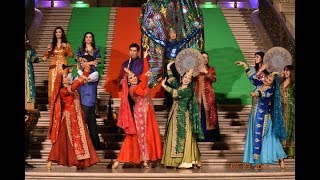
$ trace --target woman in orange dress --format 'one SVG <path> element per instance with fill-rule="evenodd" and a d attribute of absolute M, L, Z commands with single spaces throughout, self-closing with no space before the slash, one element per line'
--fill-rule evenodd
<path fill-rule="evenodd" d="M 48 158 L 47 168 L 50 172 L 52 163 L 55 162 L 60 165 L 69 166 L 75 166 L 80 169 L 91 166 L 99 162 L 100 160 L 95 150 L 90 138 L 83 112 L 81 108 L 80 97 L 79 93 L 77 89 L 88 80 L 88 76 L 90 71 L 90 66 L 88 66 L 94 62 L 83 62 L 85 67 L 84 74 L 70 84 L 70 80 L 69 76 L 65 75 L 62 70 L 58 70 L 50 103 L 50 122 L 48 132 L 48 137 L 50 138 L 52 145 Z"/>
<path fill-rule="evenodd" d="M 70 44 L 67 40 L 67 38 L 65 32 L 63 28 L 58 26 L 59 27 L 56 27 L 53 33 L 53 37 L 50 44 L 49 44 L 47 49 L 44 55 L 43 60 L 45 60 L 49 59 L 52 54 L 54 56 L 53 57 L 51 61 L 49 69 L 48 90 L 48 99 L 50 103 L 53 86 L 57 75 L 57 71 L 62 69 L 62 64 L 68 65 L 66 57 L 68 56 L 72 58 L 74 55 Z M 65 68 L 64 73 L 64 74 L 68 74 L 68 70 L 66 69 Z"/>
<path fill-rule="evenodd" d="M 149 69 L 148 61 L 147 57 L 149 52 L 147 49 L 144 53 L 144 66 L 139 83 L 137 76 L 133 72 L 126 68 L 124 68 L 126 73 L 122 83 L 122 97 L 119 112 L 118 122 L 117 124 L 124 129 L 126 136 L 117 159 L 112 166 L 112 169 L 118 168 L 119 162 L 133 163 L 138 164 L 143 162 L 143 168 L 149 168 L 148 162 L 151 161 L 161 160 L 163 148 L 162 139 L 159 130 L 152 101 L 150 94 L 150 90 L 147 85 L 148 81 L 148 77 L 152 75 L 152 73 Z M 133 117 L 131 112 L 128 100 L 128 95 L 129 93 L 135 104 L 133 110 Z M 129 88 L 127 82 L 129 82 Z"/>

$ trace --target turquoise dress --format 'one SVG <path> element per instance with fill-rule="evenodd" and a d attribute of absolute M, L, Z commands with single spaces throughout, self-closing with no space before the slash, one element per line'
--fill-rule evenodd
<path fill-rule="evenodd" d="M 247 71 L 247 76 L 252 84 L 256 86 L 255 91 L 260 91 L 260 97 L 252 97 L 252 106 L 248 122 L 248 126 L 245 145 L 244 149 L 244 153 L 243 162 L 251 164 L 273 164 L 280 159 L 288 157 L 287 156 L 283 149 L 280 138 L 277 136 L 277 132 L 274 128 L 275 122 L 272 118 L 272 101 L 274 97 L 275 90 L 275 86 L 264 86 L 262 82 L 259 79 L 255 78 L 255 74 L 249 68 L 245 70 Z"/>
<path fill-rule="evenodd" d="M 39 58 L 37 57 L 34 49 L 32 48 L 30 48 L 25 50 L 25 103 L 35 103 L 36 96 L 35 89 L 35 83 L 34 72 L 33 63 L 35 63 L 39 62 Z"/>

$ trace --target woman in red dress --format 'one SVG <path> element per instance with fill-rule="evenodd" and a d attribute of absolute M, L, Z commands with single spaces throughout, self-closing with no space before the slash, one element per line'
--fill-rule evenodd
<path fill-rule="evenodd" d="M 100 160 L 94 148 L 90 138 L 82 109 L 81 110 L 80 97 L 77 88 L 87 81 L 90 70 L 90 66 L 92 62 L 83 62 L 85 69 L 83 75 L 70 84 L 70 79 L 67 75 L 63 74 L 63 70 L 59 70 L 54 85 L 54 89 L 50 103 L 50 121 L 48 135 L 52 143 L 52 147 L 48 157 L 47 168 L 50 172 L 51 168 L 52 162 L 56 162 L 58 164 L 66 166 L 75 166 L 79 169 L 83 169 L 99 162 Z"/>
<path fill-rule="evenodd" d="M 148 161 L 160 160 L 162 157 L 162 150 L 163 146 L 162 142 L 162 138 L 159 132 L 158 125 L 155 116 L 155 112 L 150 94 L 150 90 L 147 85 L 148 81 L 148 77 L 152 75 L 152 73 L 149 69 L 148 59 L 147 58 L 149 52 L 147 49 L 144 53 L 144 66 L 139 83 L 137 76 L 127 68 L 124 69 L 126 73 L 122 83 L 122 95 L 119 113 L 118 122 L 117 124 L 124 129 L 126 136 L 117 159 L 112 166 L 112 169 L 118 168 L 119 162 L 133 163 L 138 164 L 143 162 L 143 168 L 149 168 Z M 133 110 L 133 117 L 131 112 L 128 100 L 128 92 L 135 103 Z M 128 86 L 127 79 L 130 85 Z"/>

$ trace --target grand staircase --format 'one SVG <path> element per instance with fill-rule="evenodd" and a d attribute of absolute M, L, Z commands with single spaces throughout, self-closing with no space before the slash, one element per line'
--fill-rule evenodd
<path fill-rule="evenodd" d="M 270 165 L 267 169 L 254 170 L 252 166 L 250 169 L 245 169 L 242 163 L 244 145 L 248 118 L 251 106 L 249 105 L 218 105 L 218 112 L 221 137 L 221 142 L 199 142 L 198 144 L 200 149 L 203 167 L 200 169 L 193 169 L 181 170 L 158 167 L 147 169 L 125 167 L 121 168 L 121 162 L 118 169 L 111 171 L 111 165 L 116 158 L 125 135 L 120 128 L 115 127 L 115 122 L 108 118 L 106 113 L 108 108 L 117 113 L 119 109 L 120 99 L 118 98 L 109 99 L 109 94 L 104 92 L 104 87 L 109 61 L 113 38 L 113 34 L 114 22 L 116 18 L 116 8 L 112 8 L 110 12 L 110 20 L 108 32 L 104 69 L 104 73 L 101 77 L 98 88 L 99 107 L 101 114 L 97 121 L 99 128 L 99 133 L 102 149 L 97 151 L 102 162 L 83 171 L 77 171 L 75 167 L 63 167 L 53 164 L 51 172 L 47 172 L 45 168 L 46 162 L 51 146 L 50 140 L 46 137 L 49 123 L 49 112 L 46 108 L 40 109 L 41 116 L 37 125 L 31 133 L 31 152 L 27 162 L 37 167 L 33 169 L 26 169 L 25 174 L 25 179 L 295 179 L 295 159 L 285 159 L 286 166 L 286 170 L 280 170 L 279 164 Z M 264 49 L 256 32 L 253 24 L 251 23 L 250 16 L 253 10 L 248 9 L 244 10 L 240 9 L 222 9 L 232 31 L 247 61 L 250 65 L 254 64 L 253 56 L 256 51 Z M 67 21 L 64 25 L 64 19 L 68 19 L 66 14 L 58 23 L 57 18 L 49 20 L 48 14 L 56 14 L 60 13 L 69 14 L 70 19 L 71 9 L 48 9 L 43 9 L 44 15 L 37 37 L 36 49 L 38 54 L 43 54 L 45 49 L 51 38 L 54 27 L 58 24 L 67 31 L 68 27 Z M 161 135 L 164 135 L 168 110 L 163 107 L 163 98 L 153 98 L 156 112 L 156 117 Z M 45 86 L 45 82 L 48 77 L 48 69 L 49 63 L 45 62 L 38 63 L 40 64 L 35 64 L 36 82 L 37 89 Z M 44 107 L 48 103 L 43 100 Z"/>

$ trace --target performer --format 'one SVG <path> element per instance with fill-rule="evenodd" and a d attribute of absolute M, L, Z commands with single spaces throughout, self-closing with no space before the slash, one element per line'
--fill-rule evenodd
<path fill-rule="evenodd" d="M 174 61 L 178 53 L 183 49 L 191 47 L 197 49 L 203 50 L 204 41 L 203 40 L 203 19 L 201 10 L 197 1 L 191 0 L 171 1 L 173 0 L 149 0 L 143 5 L 139 20 L 141 27 L 143 36 L 142 39 L 142 46 L 150 48 L 151 53 L 149 63 L 155 75 L 150 79 L 152 80 L 148 83 L 155 87 L 167 74 L 166 69 L 167 61 Z M 175 67 L 172 68 L 173 75 L 180 79 L 180 74 L 176 72 Z M 166 93 L 166 100 L 171 96 Z M 169 107 L 172 102 L 169 102 L 168 105 Z"/>
<path fill-rule="evenodd" d="M 68 56 L 72 58 L 74 55 L 70 44 L 67 40 L 67 38 L 64 29 L 59 26 L 55 28 L 51 42 L 48 46 L 43 58 L 43 60 L 47 60 L 52 55 L 54 56 L 53 57 L 51 61 L 49 69 L 48 90 L 48 97 L 49 103 L 50 103 L 52 91 L 53 91 L 53 86 L 57 75 L 57 71 L 62 69 L 62 64 L 68 65 L 66 57 Z M 68 74 L 68 69 L 65 69 L 63 73 Z"/>
<path fill-rule="evenodd" d="M 31 45 L 27 35 L 25 32 L 25 108 L 29 110 L 35 109 L 36 94 L 35 89 L 35 85 L 34 72 L 33 63 L 37 63 L 39 62 L 39 58 L 38 58 L 34 49 Z"/>
<path fill-rule="evenodd" d="M 81 63 L 82 57 L 85 55 L 90 55 L 94 57 L 95 65 L 96 66 L 100 63 L 101 59 L 100 49 L 96 46 L 95 42 L 95 38 L 93 33 L 91 32 L 86 32 L 84 35 L 82 40 L 82 44 L 78 49 L 76 53 L 77 60 L 80 64 Z"/>
<path fill-rule="evenodd" d="M 47 168 L 50 172 L 51 168 L 52 162 L 56 162 L 58 164 L 66 166 L 75 166 L 79 169 L 83 169 L 99 162 L 100 161 L 98 156 L 91 141 L 80 102 L 80 96 L 77 89 L 86 82 L 88 81 L 88 76 L 90 72 L 90 65 L 95 64 L 92 62 L 82 62 L 84 67 L 84 74 L 70 84 L 70 77 L 64 74 L 62 69 L 58 70 L 50 103 L 50 122 L 48 132 L 48 137 L 50 138 L 52 145 L 48 158 Z"/>
<path fill-rule="evenodd" d="M 281 94 L 284 119 L 285 124 L 286 128 L 286 132 L 287 136 L 286 140 L 283 145 L 288 157 L 295 157 L 295 91 L 294 66 L 292 65 L 288 65 L 284 67 L 284 69 L 282 77 L 283 77 L 281 85 Z"/>
<path fill-rule="evenodd" d="M 129 54 L 130 58 L 122 63 L 121 70 L 118 77 L 117 81 L 119 86 L 122 86 L 122 83 L 123 77 L 125 73 L 124 68 L 128 68 L 129 70 L 134 72 L 134 74 L 138 77 L 140 76 L 143 70 L 143 59 L 139 57 L 138 52 L 139 54 L 140 48 L 140 47 L 137 43 L 133 43 L 129 45 Z"/>
<path fill-rule="evenodd" d="M 160 134 L 150 93 L 150 90 L 147 85 L 148 78 L 152 73 L 149 69 L 148 61 L 147 57 L 149 52 L 147 49 L 144 53 L 144 61 L 143 70 L 140 81 L 135 74 L 127 68 L 124 68 L 125 74 L 122 83 L 122 94 L 117 125 L 125 130 L 126 136 L 117 159 L 112 166 L 112 169 L 118 168 L 119 162 L 125 162 L 138 163 L 143 162 L 143 168 L 149 168 L 148 162 L 153 161 L 160 160 L 162 156 L 162 138 Z M 135 104 L 133 111 L 133 118 L 128 99 L 128 93 L 129 93 Z"/>
<path fill-rule="evenodd" d="M 96 112 L 97 94 L 97 90 L 99 79 L 99 74 L 95 65 L 91 65 L 88 81 L 81 86 L 79 88 L 80 97 L 81 101 L 82 108 L 85 116 L 86 123 L 88 126 L 90 137 L 96 151 L 100 149 L 100 141 L 98 133 L 98 128 L 96 120 Z M 82 77 L 84 69 L 83 64 L 86 64 L 83 62 L 91 62 L 95 64 L 96 64 L 95 60 L 97 60 L 92 56 L 88 54 L 81 56 L 81 65 L 82 67 L 77 71 L 78 77 Z"/>
<path fill-rule="evenodd" d="M 243 66 L 248 77 L 251 83 L 257 87 L 250 95 L 252 96 L 252 106 L 248 122 L 248 127 L 244 152 L 243 162 L 255 165 L 272 164 L 279 160 L 279 162 L 281 169 L 285 168 L 284 160 L 287 156 L 282 147 L 281 141 L 285 140 L 286 136 L 282 113 L 280 88 L 278 80 L 278 76 L 273 73 L 268 75 L 264 74 L 261 76 L 261 80 L 254 78 L 255 74 L 248 66 L 248 65 L 241 61 L 236 61 L 236 65 Z M 275 85 L 273 84 L 275 79 Z"/>
<path fill-rule="evenodd" d="M 214 67 L 208 64 L 208 52 L 202 51 L 201 53 L 204 59 L 204 66 L 200 68 L 200 72 L 198 76 L 195 77 L 195 88 L 199 107 L 201 114 L 201 124 L 205 139 L 201 141 L 209 142 L 213 142 L 220 141 L 220 133 L 218 119 L 217 107 L 215 99 L 215 95 L 214 90 L 212 86 L 212 83 L 216 82 L 216 73 Z"/>
<path fill-rule="evenodd" d="M 167 66 L 168 75 L 168 82 L 165 78 L 162 83 L 162 87 L 168 92 L 172 95 L 174 101 L 169 114 L 166 128 L 164 148 L 164 152 L 161 163 L 167 167 L 190 168 L 194 166 L 201 167 L 201 155 L 197 143 L 196 138 L 199 138 L 201 141 L 204 137 L 201 127 L 200 116 L 196 96 L 192 82 L 192 69 L 183 75 L 182 84 L 179 84 L 173 75 L 171 71 L 170 66 L 175 62 L 171 61 Z M 170 85 L 170 87 L 165 84 L 166 80 Z"/>

